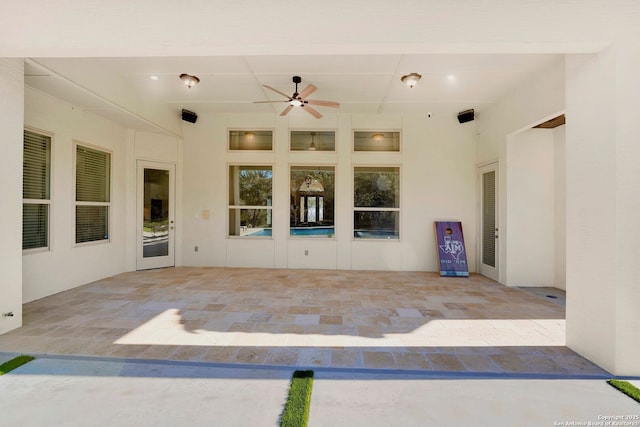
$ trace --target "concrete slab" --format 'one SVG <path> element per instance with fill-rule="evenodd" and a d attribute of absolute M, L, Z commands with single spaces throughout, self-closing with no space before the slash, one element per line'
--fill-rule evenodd
<path fill-rule="evenodd" d="M 309 425 L 313 427 L 332 426 L 431 426 L 512 426 L 529 427 L 572 425 L 606 425 L 607 417 L 620 415 L 639 416 L 640 405 L 608 385 L 605 380 L 555 379 L 481 378 L 406 376 L 361 375 L 346 373 L 317 372 L 312 395 Z M 640 420 L 636 420 L 631 426 L 640 426 Z"/>
<path fill-rule="evenodd" d="M 0 410 L 2 425 L 31 426 L 133 426 L 137 427 L 150 426 L 277 426 L 286 400 L 292 369 L 227 368 L 206 364 L 161 363 L 60 358 L 40 358 L 0 377 Z"/>
<path fill-rule="evenodd" d="M 277 426 L 286 399 L 292 368 L 227 365 L 196 362 L 182 362 L 62 356 L 42 356 L 0 378 L 0 410 L 3 425 L 38 426 L 183 426 L 228 425 Z M 311 403 L 309 426 L 466 426 L 470 425 L 513 426 L 605 425 L 621 415 L 636 416 L 640 413 L 640 405 L 605 383 L 606 379 L 566 379 L 501 375 L 404 372 L 400 371 L 333 370 L 319 369 L 316 373 Z M 0 353 L 0 360 L 13 358 L 14 354 Z M 629 418 L 630 426 L 640 426 L 640 422 Z"/>

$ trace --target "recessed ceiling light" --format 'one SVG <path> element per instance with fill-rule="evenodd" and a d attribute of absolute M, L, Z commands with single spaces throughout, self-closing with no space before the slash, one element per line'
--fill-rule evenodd
<path fill-rule="evenodd" d="M 160 80 L 158 79 L 160 78 L 156 75 L 150 75 L 150 79 L 154 81 Z"/>
<path fill-rule="evenodd" d="M 456 76 L 452 74 L 448 75 L 447 74 L 447 79 L 450 83 L 454 83 L 456 80 Z"/>

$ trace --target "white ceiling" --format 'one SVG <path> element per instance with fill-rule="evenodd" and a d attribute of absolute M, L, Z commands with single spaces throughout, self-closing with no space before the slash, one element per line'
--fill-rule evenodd
<path fill-rule="evenodd" d="M 449 114 L 470 108 L 480 111 L 532 74 L 564 54 L 598 52 L 613 43 L 640 41 L 640 2 L 636 0 L 482 0 L 474 1 L 408 0 L 393 2 L 386 0 L 326 0 L 320 3 L 304 3 L 287 0 L 237 0 L 172 2 L 160 0 L 68 0 L 57 2 L 42 0 L 3 1 L 0 7 L 0 57 L 27 58 L 26 85 L 63 99 L 83 109 L 107 116 L 136 129 L 161 129 L 178 136 L 181 123 L 166 125 L 181 107 L 198 112 L 279 113 L 283 105 L 253 104 L 253 101 L 277 99 L 276 95 L 260 86 L 266 83 L 286 93 L 293 93 L 293 74 L 319 87 L 312 99 L 339 101 L 343 113 L 420 113 Z M 400 76 L 414 71 L 424 75 L 418 86 L 411 90 L 400 83 Z M 180 73 L 196 74 L 202 83 L 188 91 L 177 78 Z M 328 108 L 317 108 L 324 114 L 335 112 Z M 160 76 L 158 81 L 149 80 L 150 73 Z"/>
<path fill-rule="evenodd" d="M 126 91 L 129 97 L 136 96 L 148 102 L 177 112 L 183 108 L 199 113 L 279 113 L 286 107 L 286 103 L 256 104 L 252 101 L 285 100 L 277 94 L 261 86 L 268 85 L 288 94 L 294 93 L 293 75 L 302 76 L 301 90 L 310 82 L 319 88 L 308 98 L 341 102 L 339 110 L 326 107 L 315 108 L 323 114 L 340 113 L 396 114 L 413 113 L 452 114 L 472 107 L 479 111 L 502 96 L 529 76 L 560 58 L 558 54 L 417 54 L 409 55 L 221 56 L 215 57 L 109 58 L 37 58 L 28 60 L 25 69 L 25 85 L 64 100 L 84 110 L 106 115 L 122 123 L 123 118 L 114 117 L 115 112 L 129 111 L 118 97 L 118 92 Z M 400 81 L 401 76 L 413 72 L 423 74 L 417 87 L 409 88 Z M 179 79 L 181 72 L 198 76 L 201 82 L 189 90 Z M 100 80 L 84 78 L 100 69 Z M 151 80 L 150 75 L 158 76 L 158 80 Z M 130 117 L 126 125 L 132 126 Z M 143 122 L 133 128 L 145 126 Z"/>

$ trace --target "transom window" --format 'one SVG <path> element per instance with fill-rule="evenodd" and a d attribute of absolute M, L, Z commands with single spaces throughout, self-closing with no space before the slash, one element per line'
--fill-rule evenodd
<path fill-rule="evenodd" d="M 273 132 L 270 130 L 229 130 L 229 150 L 236 151 L 236 150 L 243 151 L 252 151 L 256 150 L 261 151 L 269 151 L 273 150 Z"/>
<path fill-rule="evenodd" d="M 354 152 L 400 152 L 400 132 L 396 131 L 354 131 Z"/>
<path fill-rule="evenodd" d="M 308 151 L 312 152 L 317 151 L 335 151 L 335 131 L 290 131 L 290 147 L 291 151 Z"/>

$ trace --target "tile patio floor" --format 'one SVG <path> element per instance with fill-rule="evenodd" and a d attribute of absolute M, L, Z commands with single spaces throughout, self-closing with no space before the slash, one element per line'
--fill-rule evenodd
<path fill-rule="evenodd" d="M 497 373 L 526 373 L 552 375 L 603 375 L 604 371 L 565 347 L 565 313 L 562 305 L 521 289 L 506 287 L 480 275 L 463 278 L 441 278 L 436 273 L 212 268 L 180 267 L 121 274 L 32 302 L 24 305 L 24 326 L 0 336 L 0 351 L 39 354 L 55 354 L 305 367 L 325 367 Z"/>

